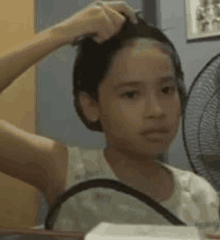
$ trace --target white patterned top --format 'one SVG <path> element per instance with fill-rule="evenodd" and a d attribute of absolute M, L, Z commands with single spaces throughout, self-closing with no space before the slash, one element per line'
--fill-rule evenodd
<path fill-rule="evenodd" d="M 172 225 L 164 217 L 148 206 L 132 196 L 122 193 L 112 189 L 97 188 L 93 188 L 77 194 L 73 197 L 68 199 L 62 206 L 60 213 L 54 226 L 54 230 L 61 231 L 81 231 L 87 233 L 101 222 L 123 223 L 130 224 L 143 224 Z M 208 181 L 192 172 L 183 170 L 161 163 L 165 167 L 172 172 L 175 183 L 175 187 L 171 197 L 167 200 L 159 203 L 166 208 L 189 226 L 196 226 L 201 229 L 205 229 L 206 232 L 215 233 L 220 228 L 219 215 L 219 198 L 217 193 Z M 93 179 L 104 178 L 120 181 L 115 174 L 106 160 L 102 149 L 88 150 L 78 147 L 67 146 L 69 155 L 68 170 L 66 190 L 79 183 Z M 43 224 L 42 226 L 34 228 L 43 228 Z"/>

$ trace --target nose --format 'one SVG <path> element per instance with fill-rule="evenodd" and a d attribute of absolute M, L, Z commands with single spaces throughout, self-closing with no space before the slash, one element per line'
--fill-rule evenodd
<path fill-rule="evenodd" d="M 155 118 L 159 119 L 164 117 L 165 115 L 165 110 L 161 105 L 161 101 L 159 101 L 157 95 L 156 97 L 154 93 L 152 93 L 149 98 L 148 97 L 145 101 L 144 116 L 146 118 Z"/>

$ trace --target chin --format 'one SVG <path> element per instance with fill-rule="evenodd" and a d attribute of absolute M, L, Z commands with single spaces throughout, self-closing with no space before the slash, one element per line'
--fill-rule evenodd
<path fill-rule="evenodd" d="M 167 151 L 168 147 L 167 145 L 155 144 L 153 145 L 155 146 L 151 145 L 145 146 L 141 148 L 140 149 L 140 145 L 137 149 L 136 152 L 139 152 L 140 154 L 147 155 L 156 155 L 163 154 Z"/>

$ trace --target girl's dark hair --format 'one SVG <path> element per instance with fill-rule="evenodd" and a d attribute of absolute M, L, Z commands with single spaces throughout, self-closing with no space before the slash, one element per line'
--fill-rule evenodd
<path fill-rule="evenodd" d="M 129 44 L 130 40 L 140 38 L 147 38 L 159 42 L 158 47 L 163 52 L 169 55 L 175 68 L 176 82 L 181 102 L 182 112 L 184 112 L 187 92 L 184 81 L 184 74 L 182 70 L 180 58 L 173 44 L 163 32 L 159 29 L 146 23 L 143 19 L 138 16 L 138 24 L 134 24 L 127 18 L 120 32 L 108 40 L 101 44 L 96 43 L 92 38 L 86 38 L 78 44 L 77 55 L 73 71 L 73 85 L 74 103 L 76 111 L 80 118 L 86 126 L 88 128 L 93 131 L 103 132 L 103 130 L 100 122 L 91 122 L 85 117 L 79 101 L 79 96 L 80 92 L 85 92 L 93 99 L 98 102 L 98 88 L 109 68 L 112 60 L 116 53 L 128 44 Z"/>

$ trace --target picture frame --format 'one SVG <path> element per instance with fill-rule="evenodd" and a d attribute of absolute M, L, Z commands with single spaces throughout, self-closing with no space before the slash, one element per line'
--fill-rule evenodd
<path fill-rule="evenodd" d="M 187 40 L 191 40 L 196 39 L 213 37 L 220 36 L 220 0 L 185 0 L 186 23 L 187 36 Z"/>

